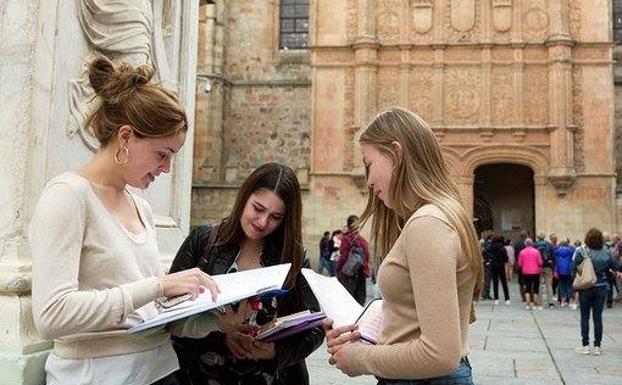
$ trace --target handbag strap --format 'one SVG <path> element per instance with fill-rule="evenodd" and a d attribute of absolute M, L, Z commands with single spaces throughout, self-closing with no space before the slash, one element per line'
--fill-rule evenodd
<path fill-rule="evenodd" d="M 219 229 L 219 224 L 217 224 L 212 226 L 211 230 L 204 248 L 204 252 L 199 261 L 197 265 L 201 270 L 206 271 L 208 270 L 208 260 L 215 244 Z"/>

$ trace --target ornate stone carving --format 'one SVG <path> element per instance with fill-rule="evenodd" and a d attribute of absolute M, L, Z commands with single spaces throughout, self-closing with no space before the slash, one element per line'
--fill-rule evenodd
<path fill-rule="evenodd" d="M 569 5 L 569 30 L 571 35 L 575 40 L 579 40 L 581 32 L 581 10 L 584 3 L 583 0 L 569 0 L 568 7 Z"/>
<path fill-rule="evenodd" d="M 466 69 L 456 68 L 446 70 L 445 80 L 445 90 L 446 122 L 450 124 L 477 124 L 479 119 L 480 103 L 481 73 L 478 68 L 470 68 Z"/>
<path fill-rule="evenodd" d="M 515 100 L 512 68 L 508 66 L 497 66 L 492 68 L 492 123 L 500 125 L 510 125 L 513 120 L 515 105 L 514 99 Z"/>
<path fill-rule="evenodd" d="M 412 0 L 412 13 L 414 30 L 420 34 L 424 34 L 430 31 L 432 27 L 433 13 L 433 5 L 431 0 Z"/>
<path fill-rule="evenodd" d="M 78 2 L 78 15 L 86 41 L 91 49 L 104 53 L 111 57 L 132 63 L 136 65 L 153 62 L 160 82 L 173 88 L 177 86 L 172 77 L 167 57 L 163 34 L 162 24 L 166 15 L 170 14 L 170 9 L 163 9 L 163 0 L 137 0 L 122 2 L 114 2 L 102 0 L 83 0 Z M 84 125 L 85 118 L 90 108 L 94 93 L 89 84 L 84 66 L 80 77 L 69 81 L 69 100 L 70 112 L 67 133 L 71 138 L 77 132 L 89 149 L 95 151 L 98 147 L 98 141 Z M 88 62 L 89 56 L 83 61 Z"/>
<path fill-rule="evenodd" d="M 399 89 L 399 75 L 397 67 L 392 66 L 390 67 L 381 67 L 378 72 L 378 84 L 377 109 L 380 111 L 389 107 L 398 105 L 400 100 Z"/>
<path fill-rule="evenodd" d="M 512 0 L 493 0 L 493 26 L 497 32 L 506 32 L 510 30 L 512 23 Z"/>
<path fill-rule="evenodd" d="M 455 30 L 461 32 L 468 32 L 475 26 L 475 0 L 450 0 L 450 13 L 451 27 Z"/>
<path fill-rule="evenodd" d="M 524 103 L 524 115 L 525 123 L 529 125 L 544 125 L 548 124 L 548 111 L 549 107 L 548 90 L 548 69 L 543 65 L 527 65 L 525 68 L 525 76 L 523 77 Z"/>
<path fill-rule="evenodd" d="M 346 11 L 346 30 L 348 41 L 352 43 L 357 36 L 358 0 L 348 0 Z"/>
<path fill-rule="evenodd" d="M 382 44 L 396 44 L 399 42 L 400 34 L 400 16 L 399 12 L 402 7 L 402 0 L 378 0 L 376 5 L 377 9 L 377 24 L 376 22 L 378 37 Z"/>
<path fill-rule="evenodd" d="M 574 164 L 576 172 L 580 172 L 584 171 L 585 167 L 584 136 L 584 126 L 583 107 L 584 99 L 583 93 L 582 66 L 574 66 L 571 73 L 572 79 L 572 118 L 575 129 L 573 134 Z"/>
<path fill-rule="evenodd" d="M 566 175 L 562 176 L 549 176 L 548 178 L 549 180 L 556 190 L 558 196 L 563 196 L 567 195 L 567 194 L 574 184 L 576 180 L 576 176 Z"/>
<path fill-rule="evenodd" d="M 425 120 L 431 123 L 433 116 L 433 112 L 432 108 L 433 102 L 433 69 L 430 67 L 415 66 L 411 71 L 409 79 L 410 79 L 410 88 L 409 92 L 410 102 L 410 108 Z"/>
<path fill-rule="evenodd" d="M 522 20 L 523 24 L 522 29 L 524 39 L 528 41 L 543 41 L 548 35 L 549 17 L 547 12 L 548 6 L 548 0 L 527 0 L 523 6 L 523 15 Z"/>

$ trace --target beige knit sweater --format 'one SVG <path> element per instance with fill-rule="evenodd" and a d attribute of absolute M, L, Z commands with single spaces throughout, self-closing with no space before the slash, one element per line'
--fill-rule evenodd
<path fill-rule="evenodd" d="M 146 231 L 139 240 L 131 238 L 99 200 L 88 181 L 75 172 L 67 172 L 51 180 L 46 186 L 34 211 L 29 230 L 29 239 L 33 256 L 33 279 L 32 292 L 34 321 L 39 335 L 46 339 L 54 339 L 54 350 L 57 355 L 64 358 L 83 358 L 108 356 L 145 351 L 169 342 L 170 333 L 164 328 L 155 328 L 141 334 L 127 334 L 123 331 L 136 322 L 134 311 L 163 294 L 158 279 L 163 273 L 156 241 L 152 213 L 148 204 L 135 194 L 131 194 Z M 194 328 L 182 324 L 178 329 L 186 332 Z M 208 329 L 196 336 L 208 334 Z"/>
<path fill-rule="evenodd" d="M 369 374 L 388 379 L 419 379 L 436 377 L 454 372 L 457 368 L 460 358 L 468 354 L 467 343 L 470 313 L 475 279 L 462 253 L 457 235 L 450 226 L 446 217 L 437 206 L 427 205 L 416 211 L 408 221 L 395 244 L 381 265 L 378 276 L 379 287 L 384 298 L 384 317 L 378 345 L 372 346 L 356 344 L 353 362 L 354 374 Z"/>

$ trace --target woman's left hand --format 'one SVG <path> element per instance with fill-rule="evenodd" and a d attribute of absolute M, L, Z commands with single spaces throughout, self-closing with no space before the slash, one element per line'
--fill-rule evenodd
<path fill-rule="evenodd" d="M 334 366 L 347 375 L 351 377 L 362 375 L 363 373 L 356 370 L 355 369 L 352 364 L 354 362 L 357 349 L 363 348 L 363 345 L 359 342 L 355 342 L 353 343 L 349 343 L 342 345 L 338 351 L 334 355 L 333 353 L 332 359 L 334 363 Z"/>

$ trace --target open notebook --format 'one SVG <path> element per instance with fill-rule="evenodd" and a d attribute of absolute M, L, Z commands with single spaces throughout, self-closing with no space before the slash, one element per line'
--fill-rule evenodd
<path fill-rule="evenodd" d="M 334 327 L 357 324 L 363 341 L 372 344 L 377 343 L 383 317 L 382 308 L 382 299 L 377 299 L 373 300 L 365 307 L 361 306 L 350 294 L 335 277 L 328 277 L 318 274 L 312 270 L 304 268 L 301 272 L 305 278 L 327 317 L 332 319 Z"/>
<path fill-rule="evenodd" d="M 216 301 L 212 301 L 211 295 L 209 291 L 202 293 L 194 300 L 186 301 L 161 311 L 156 315 L 128 329 L 127 333 L 133 333 L 161 325 L 222 306 L 240 301 L 247 298 L 268 293 L 281 288 L 291 267 L 291 263 L 287 263 L 264 268 L 249 270 L 228 274 L 211 276 L 219 287 L 221 292 L 217 297 Z M 146 307 L 153 308 L 155 304 L 151 301 Z"/>

